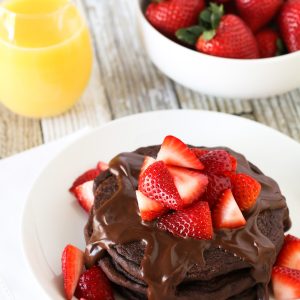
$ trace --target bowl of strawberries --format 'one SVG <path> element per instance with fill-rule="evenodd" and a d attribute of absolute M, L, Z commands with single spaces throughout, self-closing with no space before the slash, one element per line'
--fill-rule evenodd
<path fill-rule="evenodd" d="M 212 1 L 198 0 L 138 0 L 139 7 L 138 12 L 140 25 L 146 50 L 154 64 L 164 73 L 173 80 L 189 88 L 202 93 L 215 96 L 244 99 L 274 96 L 300 87 L 300 15 L 300 0 L 216 0 Z"/>

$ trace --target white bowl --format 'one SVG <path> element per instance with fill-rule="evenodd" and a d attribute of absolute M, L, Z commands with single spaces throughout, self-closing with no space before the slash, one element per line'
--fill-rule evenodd
<path fill-rule="evenodd" d="M 170 78 L 183 85 L 196 91 L 206 94 L 223 97 L 248 99 L 246 98 L 258 98 L 272 96 L 284 93 L 294 89 L 300 87 L 300 51 L 273 58 L 248 60 L 222 58 L 206 55 L 182 46 L 165 37 L 148 22 L 144 15 L 147 0 L 136 0 L 138 5 L 138 14 L 139 26 L 142 32 L 145 47 L 153 63 L 164 73 Z"/>

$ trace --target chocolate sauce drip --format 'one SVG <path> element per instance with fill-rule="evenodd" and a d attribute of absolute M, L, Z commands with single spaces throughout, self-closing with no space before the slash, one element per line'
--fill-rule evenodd
<path fill-rule="evenodd" d="M 87 265 L 94 265 L 110 247 L 120 244 L 124 244 L 134 241 L 142 241 L 147 245 L 141 267 L 143 280 L 148 284 L 148 300 L 172 300 L 179 299 L 176 295 L 176 288 L 183 280 L 190 269 L 194 264 L 205 265 L 204 251 L 211 247 L 219 247 L 236 255 L 247 262 L 252 266 L 251 275 L 259 285 L 257 298 L 263 300 L 268 299 L 268 285 L 271 275 L 271 270 L 276 258 L 276 250 L 274 244 L 259 231 L 257 224 L 257 217 L 261 212 L 266 210 L 285 209 L 286 213 L 284 222 L 287 230 L 290 225 L 290 221 L 285 199 L 282 195 L 276 182 L 262 174 L 260 170 L 251 164 L 241 155 L 230 150 L 226 149 L 238 159 L 238 173 L 245 173 L 251 176 L 261 183 L 262 188 L 261 193 L 255 205 L 245 216 L 247 223 L 244 227 L 232 230 L 227 229 L 215 231 L 213 239 L 209 241 L 186 238 L 181 238 L 160 230 L 156 226 L 156 222 L 143 222 L 140 217 L 135 192 L 137 188 L 139 175 L 144 156 L 134 153 L 123 153 L 114 158 L 110 163 L 110 170 L 118 179 L 118 191 L 94 212 L 93 223 L 93 233 L 87 245 L 86 256 Z"/>

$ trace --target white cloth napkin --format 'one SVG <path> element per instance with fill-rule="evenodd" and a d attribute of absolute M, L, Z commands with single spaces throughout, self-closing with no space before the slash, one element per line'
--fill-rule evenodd
<path fill-rule="evenodd" d="M 1 241 L 0 248 L 0 300 L 21 299 L 46 299 L 46 295 L 38 285 L 29 270 L 21 247 L 21 222 L 22 212 L 27 195 L 35 179 L 48 161 L 52 158 L 64 147 L 69 143 L 79 137 L 87 133 L 90 129 L 86 128 L 78 132 L 60 140 L 36 148 L 4 160 L 0 160 L 0 199 L 1 203 L 0 216 L 0 237 Z"/>

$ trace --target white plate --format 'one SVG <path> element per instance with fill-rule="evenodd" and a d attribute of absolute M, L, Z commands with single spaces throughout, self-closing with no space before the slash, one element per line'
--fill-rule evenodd
<path fill-rule="evenodd" d="M 172 134 L 191 144 L 213 146 L 227 146 L 245 154 L 249 160 L 258 165 L 266 174 L 271 176 L 280 184 L 282 191 L 286 195 L 293 222 L 292 232 L 299 235 L 300 229 L 300 200 L 300 144 L 274 130 L 252 121 L 237 117 L 213 112 L 180 110 L 182 111 L 165 111 L 141 114 L 120 119 L 96 130 L 81 138 L 65 149 L 47 165 L 35 183 L 29 195 L 23 216 L 22 229 L 23 246 L 28 263 L 38 282 L 51 299 L 63 299 L 63 289 L 61 273 L 61 254 L 64 247 L 70 243 L 84 250 L 83 228 L 87 220 L 87 215 L 78 205 L 69 193 L 68 189 L 74 178 L 87 169 L 93 167 L 98 160 L 107 161 L 120 152 L 131 151 L 142 146 L 161 143 L 165 135 Z"/>

